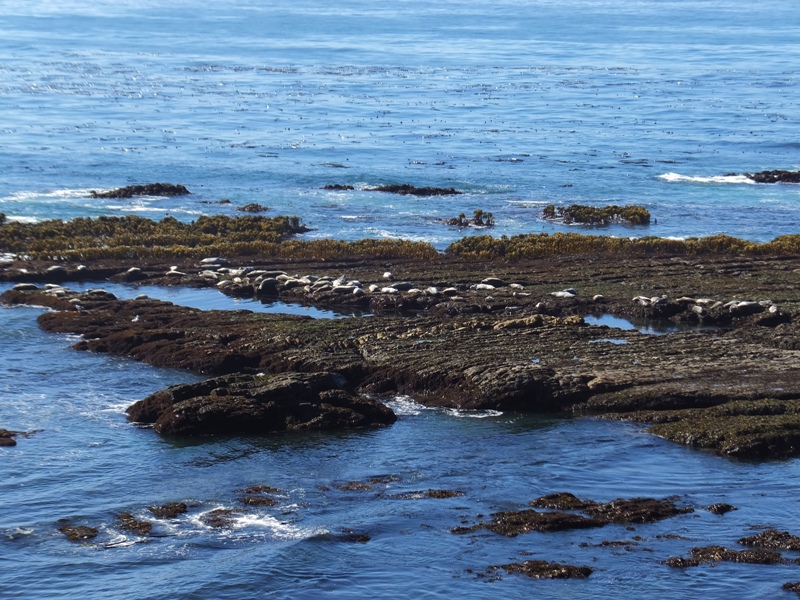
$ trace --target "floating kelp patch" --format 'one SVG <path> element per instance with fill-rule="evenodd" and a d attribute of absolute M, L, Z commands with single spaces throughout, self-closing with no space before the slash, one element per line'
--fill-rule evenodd
<path fill-rule="evenodd" d="M 133 185 L 104 192 L 90 191 L 90 197 L 95 198 L 130 198 L 136 196 L 150 196 L 169 197 L 186 195 L 190 194 L 189 190 L 184 186 L 179 184 L 161 183 L 154 183 L 143 185 Z"/>

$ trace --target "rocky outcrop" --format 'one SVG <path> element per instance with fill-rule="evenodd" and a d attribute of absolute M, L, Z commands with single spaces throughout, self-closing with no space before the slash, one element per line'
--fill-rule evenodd
<path fill-rule="evenodd" d="M 677 442 L 715 450 L 727 456 L 765 458 L 800 454 L 800 360 L 800 322 L 794 315 L 799 306 L 800 259 L 790 256 L 777 258 L 717 257 L 711 261 L 670 258 L 610 261 L 591 258 L 476 267 L 476 263 L 448 258 L 429 263 L 371 261 L 243 265 L 216 257 L 211 260 L 142 265 L 150 283 L 214 285 L 222 289 L 260 289 L 263 296 L 323 305 L 378 307 L 399 312 L 359 319 L 316 320 L 301 316 L 256 314 L 245 311 L 201 311 L 145 298 L 121 302 L 101 290 L 79 295 L 55 285 L 8 290 L 0 302 L 44 305 L 56 310 L 40 316 L 40 323 L 47 331 L 83 334 L 75 348 L 127 356 L 159 366 L 187 369 L 210 376 L 334 372 L 347 379 L 347 389 L 363 394 L 407 394 L 423 404 L 460 408 L 589 414 L 649 423 L 652 433 Z M 640 317 L 657 316 L 724 324 L 727 329 L 655 335 L 587 325 L 581 315 L 596 311 Z"/>
<path fill-rule="evenodd" d="M 389 185 L 379 186 L 371 188 L 365 188 L 365 191 L 393 193 L 403 195 L 426 196 L 456 195 L 462 193 L 453 188 L 421 187 L 421 188 L 408 184 L 391 184 Z"/>
<path fill-rule="evenodd" d="M 234 434 L 262 434 L 287 431 L 348 429 L 388 425 L 397 419 L 391 409 L 376 401 L 354 395 L 345 390 L 346 380 L 340 375 L 332 373 L 283 373 L 276 375 L 232 375 L 213 379 L 200 383 L 174 386 L 158 392 L 131 406 L 127 411 L 130 421 L 152 424 L 157 432 L 166 435 Z"/>
<path fill-rule="evenodd" d="M 104 192 L 90 191 L 90 197 L 95 198 L 130 198 L 136 196 L 178 196 L 191 194 L 185 186 L 179 184 L 161 183 L 154 183 L 143 185 L 133 185 Z"/>
<path fill-rule="evenodd" d="M 800 171 L 773 170 L 754 173 L 745 173 L 746 177 L 758 183 L 800 183 Z"/>

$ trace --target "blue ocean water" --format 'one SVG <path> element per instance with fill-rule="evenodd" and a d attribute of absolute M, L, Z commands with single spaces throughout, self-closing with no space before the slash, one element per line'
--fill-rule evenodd
<path fill-rule="evenodd" d="M 787 0 L 749 4 L 724 0 L 580 0 L 517 2 L 398 1 L 394 3 L 291 1 L 103 0 L 92 3 L 0 0 L 0 211 L 17 220 L 132 214 L 190 220 L 201 214 L 230 214 L 249 201 L 267 204 L 271 214 L 297 214 L 314 229 L 306 238 L 404 237 L 430 241 L 440 249 L 469 232 L 447 227 L 440 220 L 480 208 L 496 215 L 495 235 L 568 229 L 540 219 L 545 204 L 644 204 L 658 221 L 645 228 L 569 229 L 611 235 L 695 236 L 723 233 L 760 241 L 799 231 L 800 186 L 751 184 L 727 174 L 800 167 L 800 144 L 797 140 L 800 18 Z M 732 547 L 756 525 L 798 531 L 795 504 L 798 461 L 739 464 L 649 437 L 637 425 L 424 409 L 403 397 L 392 402 L 401 420 L 384 430 L 341 435 L 169 440 L 126 423 L 123 408 L 153 391 L 195 376 L 69 349 L 75 338 L 45 334 L 36 325 L 37 308 L 0 309 L 0 427 L 37 433 L 2 452 L 0 464 L 0 594 L 21 598 L 307 598 L 424 597 L 593 598 L 780 597 L 782 582 L 798 580 L 796 566 L 724 565 L 677 571 L 660 562 L 693 546 L 715 543 Z M 563 490 L 602 501 L 619 497 L 676 495 L 698 512 L 630 531 L 613 527 L 587 533 L 455 536 L 448 530 L 499 510 L 523 508 L 535 496 Z M 587 581 L 534 581 L 511 575 L 491 584 L 476 575 L 489 567 L 532 558 L 586 565 L 598 569 Z M 155 181 L 182 183 L 193 193 L 180 199 L 91 200 L 87 191 Z M 463 195 L 426 199 L 319 189 L 330 183 L 366 186 L 403 182 L 458 188 Z M 118 512 L 149 519 L 148 506 L 186 501 L 191 510 L 177 519 L 156 521 L 155 538 L 141 539 L 119 529 Z M 242 507 L 236 491 L 254 483 L 281 488 L 276 507 Z M 61 517 L 102 529 L 91 544 L 70 544 L 56 529 Z M 217 507 L 243 509 L 229 529 L 211 529 L 199 517 Z M 229 309 L 228 299 L 148 292 L 177 302 Z M 396 496 L 431 489 L 461 490 L 462 497 L 401 499 Z M 730 502 L 740 509 L 721 517 L 699 509 L 714 502 Z M 630 540 L 642 536 L 630 549 L 597 546 L 604 540 Z M 371 491 L 343 491 L 336 485 L 372 480 Z M 347 531 L 371 537 L 367 543 L 347 542 Z"/>

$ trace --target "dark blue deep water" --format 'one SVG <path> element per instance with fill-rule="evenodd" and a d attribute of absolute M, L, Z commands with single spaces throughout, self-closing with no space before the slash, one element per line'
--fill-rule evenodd
<path fill-rule="evenodd" d="M 566 230 L 625 236 L 697 236 L 721 233 L 761 241 L 800 231 L 800 185 L 753 185 L 728 173 L 800 168 L 800 18 L 789 0 L 746 3 L 730 0 L 606 0 L 337 2 L 289 1 L 103 0 L 90 3 L 0 0 L 0 212 L 17 221 L 128 214 L 191 220 L 202 214 L 237 214 L 235 207 L 260 201 L 274 214 L 297 214 L 314 229 L 306 238 L 402 237 L 430 241 L 440 249 L 469 232 L 446 227 L 439 220 L 480 208 L 495 213 L 494 235 Z M 736 540 L 766 525 L 800 534 L 797 460 L 756 464 L 731 461 L 665 442 L 630 424 L 424 409 L 403 397 L 392 402 L 401 419 L 388 429 L 350 434 L 169 441 L 125 422 L 126 406 L 166 385 L 195 380 L 193 375 L 71 350 L 74 338 L 44 334 L 35 323 L 41 308 L 0 309 L 0 428 L 36 432 L 0 455 L 0 598 L 450 598 L 792 598 L 780 584 L 800 580 L 798 567 L 727 564 L 679 571 L 661 561 L 710 543 L 736 547 Z M 601 501 L 634 496 L 672 497 L 699 510 L 658 524 L 505 538 L 486 532 L 457 537 L 448 530 L 558 490 Z M 657 221 L 645 228 L 570 229 L 541 220 L 541 209 L 547 204 L 645 204 Z M 536 581 L 509 575 L 489 584 L 479 576 L 488 566 L 535 558 L 595 567 L 586 581 Z M 320 190 L 326 184 L 406 183 L 458 188 L 461 196 L 428 199 Z M 91 200 L 87 191 L 155 181 L 182 183 L 193 193 L 180 199 Z M 147 291 L 151 295 L 205 308 L 288 310 L 323 318 L 342 316 L 296 307 L 238 304 L 214 292 Z M 190 511 L 176 519 L 156 521 L 154 537 L 143 539 L 120 530 L 117 513 L 148 517 L 147 506 L 186 501 Z M 275 507 L 242 507 L 237 490 L 256 483 L 282 489 Z M 59 518 L 101 528 L 92 543 L 71 544 L 56 529 Z M 217 508 L 242 508 L 230 529 L 205 526 L 201 515 Z M 446 499 L 416 498 L 413 493 L 430 489 L 458 490 L 463 496 Z M 717 501 L 740 508 L 721 517 L 701 509 Z M 336 486 L 378 478 L 369 490 L 345 491 Z M 630 549 L 597 546 L 603 541 L 629 541 L 641 537 Z"/>

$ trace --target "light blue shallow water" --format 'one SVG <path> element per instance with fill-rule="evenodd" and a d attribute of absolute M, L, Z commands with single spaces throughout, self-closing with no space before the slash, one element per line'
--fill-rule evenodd
<path fill-rule="evenodd" d="M 777 168 L 800 169 L 797 137 L 800 18 L 786 0 L 747 5 L 725 0 L 494 2 L 283 2 L 15 2 L 0 0 L 0 212 L 21 220 L 123 214 L 190 219 L 205 213 L 237 214 L 234 207 L 255 201 L 271 206 L 270 214 L 298 214 L 315 230 L 306 237 L 409 237 L 444 246 L 465 234 L 436 221 L 480 208 L 496 214 L 496 234 L 565 230 L 538 217 L 545 203 L 644 203 L 658 221 L 647 228 L 569 229 L 621 235 L 692 236 L 722 232 L 759 241 L 799 231 L 800 185 L 756 186 L 723 174 Z M 399 423 L 383 430 L 345 435 L 169 441 L 125 423 L 123 408 L 151 392 L 194 376 L 70 350 L 74 339 L 41 333 L 35 321 L 39 308 L 0 309 L 0 427 L 39 432 L 4 451 L 0 467 L 0 594 L 21 598 L 302 598 L 427 597 L 592 598 L 781 597 L 780 584 L 800 579 L 796 567 L 725 565 L 676 572 L 660 561 L 712 542 L 732 547 L 757 524 L 800 532 L 795 509 L 797 460 L 756 465 L 732 462 L 663 442 L 628 424 L 425 410 L 398 399 Z M 498 510 L 522 508 L 535 496 L 562 490 L 603 501 L 622 496 L 675 496 L 695 507 L 729 501 L 740 509 L 721 517 L 700 511 L 659 524 L 579 533 L 455 536 L 448 529 Z M 474 575 L 489 566 L 529 558 L 587 564 L 598 569 L 586 582 L 547 582 L 510 576 L 489 585 Z M 253 483 L 284 489 L 275 508 L 247 508 L 230 531 L 204 527 L 198 515 L 217 507 L 238 507 L 236 490 Z M 124 536 L 114 518 L 119 511 L 147 517 L 146 506 L 181 500 L 194 504 L 186 517 L 156 524 L 157 537 L 146 541 Z M 328 183 L 368 185 L 394 182 L 456 187 L 466 194 L 447 198 L 421 199 L 318 189 Z M 86 191 L 154 181 L 183 183 L 193 195 L 178 199 L 92 200 Z M 72 545 L 55 530 L 60 517 L 102 528 L 96 544 Z M 389 494 L 431 489 L 461 490 L 465 496 L 446 500 L 388 498 Z M 381 475 L 398 477 L 367 492 L 341 492 L 334 485 Z M 603 540 L 630 540 L 635 534 L 645 538 L 632 551 L 594 546 Z M 366 545 L 337 541 L 344 528 L 372 536 Z M 172 301 L 211 308 L 210 299 L 181 292 Z M 674 532 L 688 539 L 657 538 Z"/>

